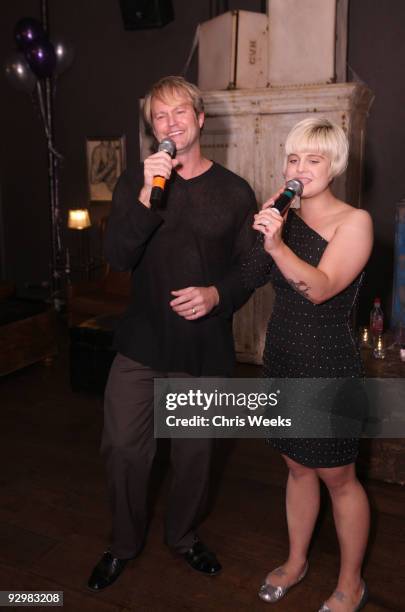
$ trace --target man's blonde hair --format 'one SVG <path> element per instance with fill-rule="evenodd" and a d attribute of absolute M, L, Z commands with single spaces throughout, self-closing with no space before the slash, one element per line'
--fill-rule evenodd
<path fill-rule="evenodd" d="M 286 169 L 288 156 L 292 154 L 307 151 L 318 153 L 327 157 L 330 161 L 330 177 L 333 178 L 343 173 L 347 166 L 349 153 L 349 144 L 345 133 L 342 128 L 335 123 L 323 117 L 310 117 L 299 122 L 290 130 L 285 143 L 285 153 L 284 170 Z"/>
<path fill-rule="evenodd" d="M 144 100 L 143 113 L 145 121 L 152 128 L 152 117 L 151 106 L 152 98 L 157 98 L 167 103 L 171 101 L 175 98 L 184 97 L 190 100 L 197 115 L 205 111 L 201 91 L 193 84 L 187 81 L 182 76 L 169 76 L 161 79 L 153 85 L 151 89 L 146 95 Z"/>

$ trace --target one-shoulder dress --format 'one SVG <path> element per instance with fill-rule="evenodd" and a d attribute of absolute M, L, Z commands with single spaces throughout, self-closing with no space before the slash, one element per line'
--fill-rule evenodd
<path fill-rule="evenodd" d="M 347 287 L 337 295 L 320 304 L 314 304 L 301 294 L 289 284 L 271 258 L 264 250 L 262 240 L 258 240 L 243 267 L 244 284 L 256 287 L 271 282 L 275 291 L 275 300 L 267 331 L 263 360 L 263 376 L 271 378 L 351 379 L 363 377 L 363 367 L 351 327 L 351 313 L 356 303 L 363 276 L 363 272 Z M 357 430 L 353 437 L 313 437 L 269 438 L 269 444 L 302 465 L 310 467 L 335 467 L 355 462 L 358 453 L 359 437 Z M 294 211 L 290 209 L 283 230 L 283 240 L 297 256 L 313 266 L 317 266 L 328 243 L 324 238 L 302 220 Z"/>

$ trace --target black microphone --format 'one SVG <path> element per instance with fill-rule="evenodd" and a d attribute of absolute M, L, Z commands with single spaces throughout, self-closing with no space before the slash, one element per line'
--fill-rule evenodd
<path fill-rule="evenodd" d="M 287 182 L 285 188 L 282 194 L 275 200 L 274 204 L 271 208 L 276 210 L 282 215 L 286 212 L 293 200 L 297 196 L 301 196 L 304 188 L 303 184 L 300 180 L 296 179 L 292 179 Z"/>
<path fill-rule="evenodd" d="M 166 178 L 159 176 L 153 176 L 153 185 L 150 198 L 151 208 L 162 208 L 162 198 L 166 182 Z M 165 151 L 172 159 L 175 155 L 176 151 L 176 146 L 173 140 L 169 138 L 165 138 L 159 143 L 158 151 Z"/>

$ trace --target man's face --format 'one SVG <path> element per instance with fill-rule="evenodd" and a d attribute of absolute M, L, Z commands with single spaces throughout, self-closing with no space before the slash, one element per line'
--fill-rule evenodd
<path fill-rule="evenodd" d="M 177 154 L 183 154 L 199 146 L 200 131 L 204 121 L 204 114 L 201 113 L 197 116 L 190 99 L 182 96 L 178 96 L 164 101 L 159 98 L 152 98 L 151 105 L 152 125 L 155 136 L 159 143 L 163 138 L 170 138 L 176 143 Z"/>

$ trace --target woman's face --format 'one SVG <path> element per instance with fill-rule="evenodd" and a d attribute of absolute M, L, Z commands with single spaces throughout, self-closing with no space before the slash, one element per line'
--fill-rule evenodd
<path fill-rule="evenodd" d="M 288 156 L 285 173 L 285 177 L 286 181 L 295 178 L 299 179 L 304 184 L 304 190 L 302 196 L 304 198 L 312 197 L 321 193 L 327 189 L 331 181 L 330 172 L 330 159 L 318 152 L 304 151 L 297 153 L 293 153 Z"/>

